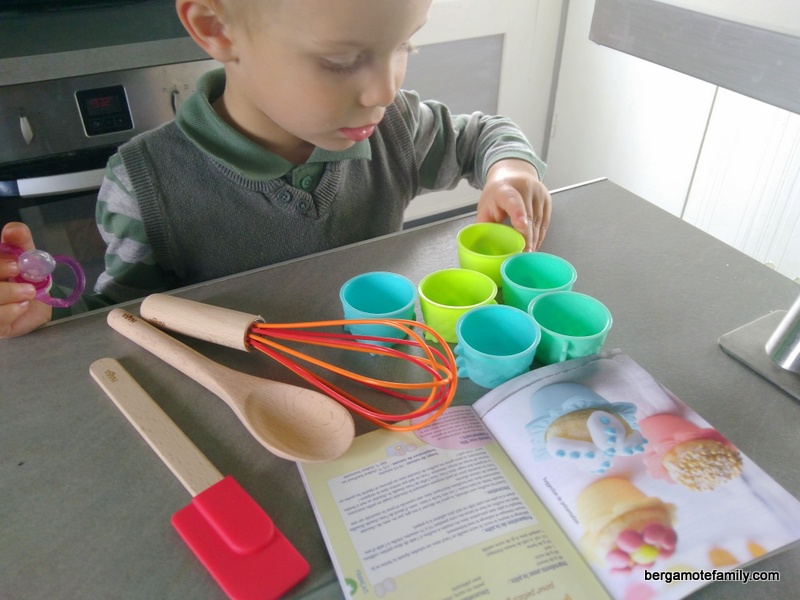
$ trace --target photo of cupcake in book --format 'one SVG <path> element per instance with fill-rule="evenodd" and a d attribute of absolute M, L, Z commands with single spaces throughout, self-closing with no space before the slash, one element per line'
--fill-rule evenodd
<path fill-rule="evenodd" d="M 607 477 L 591 483 L 578 495 L 576 503 L 577 515 L 584 535 L 579 540 L 580 548 L 594 564 L 606 567 L 613 573 L 626 574 L 637 568 L 651 568 L 657 561 L 669 559 L 675 551 L 678 540 L 673 526 L 675 521 L 675 506 L 645 494 L 627 479 L 619 477 Z"/>
<path fill-rule="evenodd" d="M 643 458 L 649 476 L 672 483 L 682 485 L 692 491 L 704 492 L 713 490 L 725 483 L 740 476 L 742 472 L 742 457 L 738 449 L 716 430 L 712 428 L 703 428 L 680 416 L 672 414 L 657 414 L 641 420 L 639 424 L 642 432 L 649 442 Z"/>
<path fill-rule="evenodd" d="M 646 441 L 636 421 L 636 405 L 626 402 L 610 402 L 586 386 L 574 383 L 557 383 L 542 388 L 533 394 L 530 403 L 534 418 L 526 426 L 533 448 L 533 455 L 535 460 L 563 459 L 587 472 L 601 474 L 605 473 L 618 457 L 631 456 L 644 452 Z"/>

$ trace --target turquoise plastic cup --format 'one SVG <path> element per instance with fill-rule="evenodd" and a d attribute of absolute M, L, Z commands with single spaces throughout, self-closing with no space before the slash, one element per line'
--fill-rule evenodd
<path fill-rule="evenodd" d="M 455 348 L 456 362 L 459 377 L 466 377 L 482 387 L 492 388 L 528 371 L 533 363 L 536 350 L 540 342 L 541 332 L 532 317 L 522 310 L 503 305 L 488 305 L 472 309 L 459 318 L 456 327 L 458 343 Z"/>
<path fill-rule="evenodd" d="M 605 305 L 591 296 L 573 291 L 545 292 L 532 300 L 528 308 L 528 312 L 540 327 L 542 337 L 536 353 L 536 360 L 543 364 L 551 364 L 596 353 L 600 350 L 612 325 L 612 315 Z"/>
<path fill-rule="evenodd" d="M 477 271 L 460 268 L 452 268 L 434 272 L 424 277 L 420 282 L 418 287 L 421 309 L 425 324 L 432 328 L 448 343 L 457 343 L 456 324 L 461 316 L 471 309 L 488 304 L 496 304 L 497 287 L 491 278 Z M 433 337 L 426 332 L 426 338 L 435 341 Z"/>
<path fill-rule="evenodd" d="M 503 299 L 504 304 L 526 311 L 532 299 L 543 293 L 551 291 L 571 290 L 578 274 L 572 264 L 560 257 L 542 252 L 527 252 L 513 255 L 509 257 L 502 263 L 501 268 Z"/>
<path fill-rule="evenodd" d="M 378 271 L 361 274 L 347 281 L 340 289 L 340 297 L 345 319 L 400 319 L 415 320 L 415 305 L 417 298 L 416 287 L 409 279 L 395 273 Z M 356 335 L 383 337 L 401 339 L 407 336 L 398 329 L 387 325 L 371 324 L 352 324 L 345 326 L 345 330 Z M 377 343 L 384 346 L 391 346 L 391 342 L 375 342 L 368 340 L 358 340 L 368 343 Z"/>
<path fill-rule="evenodd" d="M 525 246 L 525 239 L 519 232 L 507 225 L 496 223 L 474 223 L 462 229 L 457 235 L 457 241 L 459 264 L 462 268 L 478 271 L 490 277 L 499 288 L 502 284 L 500 269 L 502 264 L 509 256 L 523 251 Z"/>

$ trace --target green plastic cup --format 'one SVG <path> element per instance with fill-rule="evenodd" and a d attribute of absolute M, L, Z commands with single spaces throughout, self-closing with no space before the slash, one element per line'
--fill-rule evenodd
<path fill-rule="evenodd" d="M 420 306 L 425 324 L 432 328 L 448 343 L 457 343 L 456 324 L 459 318 L 472 308 L 489 304 L 496 304 L 497 286 L 488 276 L 476 271 L 460 268 L 450 268 L 431 273 L 420 281 L 418 287 Z M 428 339 L 434 338 L 426 333 Z"/>
<path fill-rule="evenodd" d="M 551 291 L 571 290 L 577 277 L 577 273 L 574 267 L 569 262 L 562 258 L 551 254 L 540 252 L 526 252 L 513 255 L 502 263 L 501 270 L 503 297 L 504 304 L 526 311 L 532 299 L 543 293 Z"/>
<path fill-rule="evenodd" d="M 543 364 L 551 364 L 596 353 L 600 350 L 612 325 L 612 315 L 605 305 L 593 297 L 573 291 L 545 292 L 532 300 L 528 308 L 528 312 L 540 327 L 542 335 L 536 354 L 536 360 Z"/>
<path fill-rule="evenodd" d="M 507 225 L 496 223 L 475 223 L 462 229 L 457 236 L 457 241 L 459 264 L 463 268 L 480 272 L 491 278 L 498 287 L 502 285 L 502 280 L 500 270 L 502 264 L 509 256 L 523 251 L 525 246 L 525 239 L 519 232 Z"/>

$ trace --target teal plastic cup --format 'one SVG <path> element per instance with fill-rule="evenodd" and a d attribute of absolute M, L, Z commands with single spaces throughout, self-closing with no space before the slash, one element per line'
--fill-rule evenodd
<path fill-rule="evenodd" d="M 457 343 L 456 325 L 459 318 L 471 309 L 488 304 L 496 304 L 497 287 L 491 278 L 477 271 L 460 268 L 452 268 L 433 272 L 422 279 L 418 287 L 421 310 L 425 324 L 432 328 L 448 343 Z M 433 337 L 426 332 L 425 337 L 435 341 Z"/>
<path fill-rule="evenodd" d="M 456 332 L 458 343 L 455 348 L 458 376 L 468 378 L 478 385 L 488 388 L 493 388 L 529 370 L 533 362 L 536 350 L 540 342 L 541 332 L 532 317 L 522 310 L 503 305 L 488 305 L 472 309 L 459 318 L 456 327 Z"/>
<path fill-rule="evenodd" d="M 536 353 L 536 360 L 543 364 L 551 364 L 596 353 L 600 350 L 612 325 L 612 315 L 605 305 L 591 296 L 573 291 L 545 292 L 532 300 L 528 308 L 528 312 L 541 329 L 541 340 Z"/>
<path fill-rule="evenodd" d="M 478 271 L 490 277 L 499 288 L 502 284 L 500 269 L 502 264 L 509 256 L 523 251 L 525 246 L 525 239 L 519 232 L 507 225 L 496 223 L 474 223 L 462 229 L 457 235 L 457 241 L 459 264 L 462 268 Z"/>
<path fill-rule="evenodd" d="M 340 289 L 340 297 L 345 319 L 353 320 L 364 319 L 400 319 L 415 320 L 415 306 L 417 298 L 416 287 L 410 280 L 398 274 L 378 271 L 361 274 L 347 281 Z M 371 324 L 351 324 L 345 326 L 345 330 L 355 335 L 382 337 L 401 339 L 406 337 L 402 331 L 389 325 Z M 391 342 L 376 342 L 368 340 L 358 340 L 368 343 L 379 343 L 385 346 L 391 346 Z"/>
<path fill-rule="evenodd" d="M 577 277 L 577 273 L 573 265 L 563 258 L 554 255 L 541 252 L 527 252 L 510 256 L 502 263 L 501 268 L 503 299 L 504 304 L 526 311 L 534 297 L 546 292 L 553 291 L 571 290 Z"/>

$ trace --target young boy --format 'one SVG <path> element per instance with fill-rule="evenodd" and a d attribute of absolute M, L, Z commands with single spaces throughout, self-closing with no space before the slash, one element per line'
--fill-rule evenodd
<path fill-rule="evenodd" d="M 400 90 L 414 33 L 424 25 L 432 0 L 223 0 L 175 0 L 179 17 L 194 41 L 225 68 L 204 75 L 172 123 L 128 141 L 109 161 L 97 206 L 98 227 L 107 244 L 106 268 L 83 307 L 103 306 L 297 257 L 400 230 L 408 202 L 423 191 L 453 188 L 462 177 L 483 190 L 478 203 L 477 221 L 506 220 L 526 236 L 527 249 L 539 249 L 550 218 L 550 195 L 539 179 L 545 168 L 518 129 L 508 119 L 480 115 L 452 115 L 440 102 L 421 102 L 415 93 Z M 0 338 L 25 334 L 51 319 L 51 309 L 33 298 L 32 286 L 5 281 L 16 274 L 12 260 L 0 260 Z M 1 241 L 30 249 L 35 245 L 26 226 L 14 222 L 3 229 Z"/>

